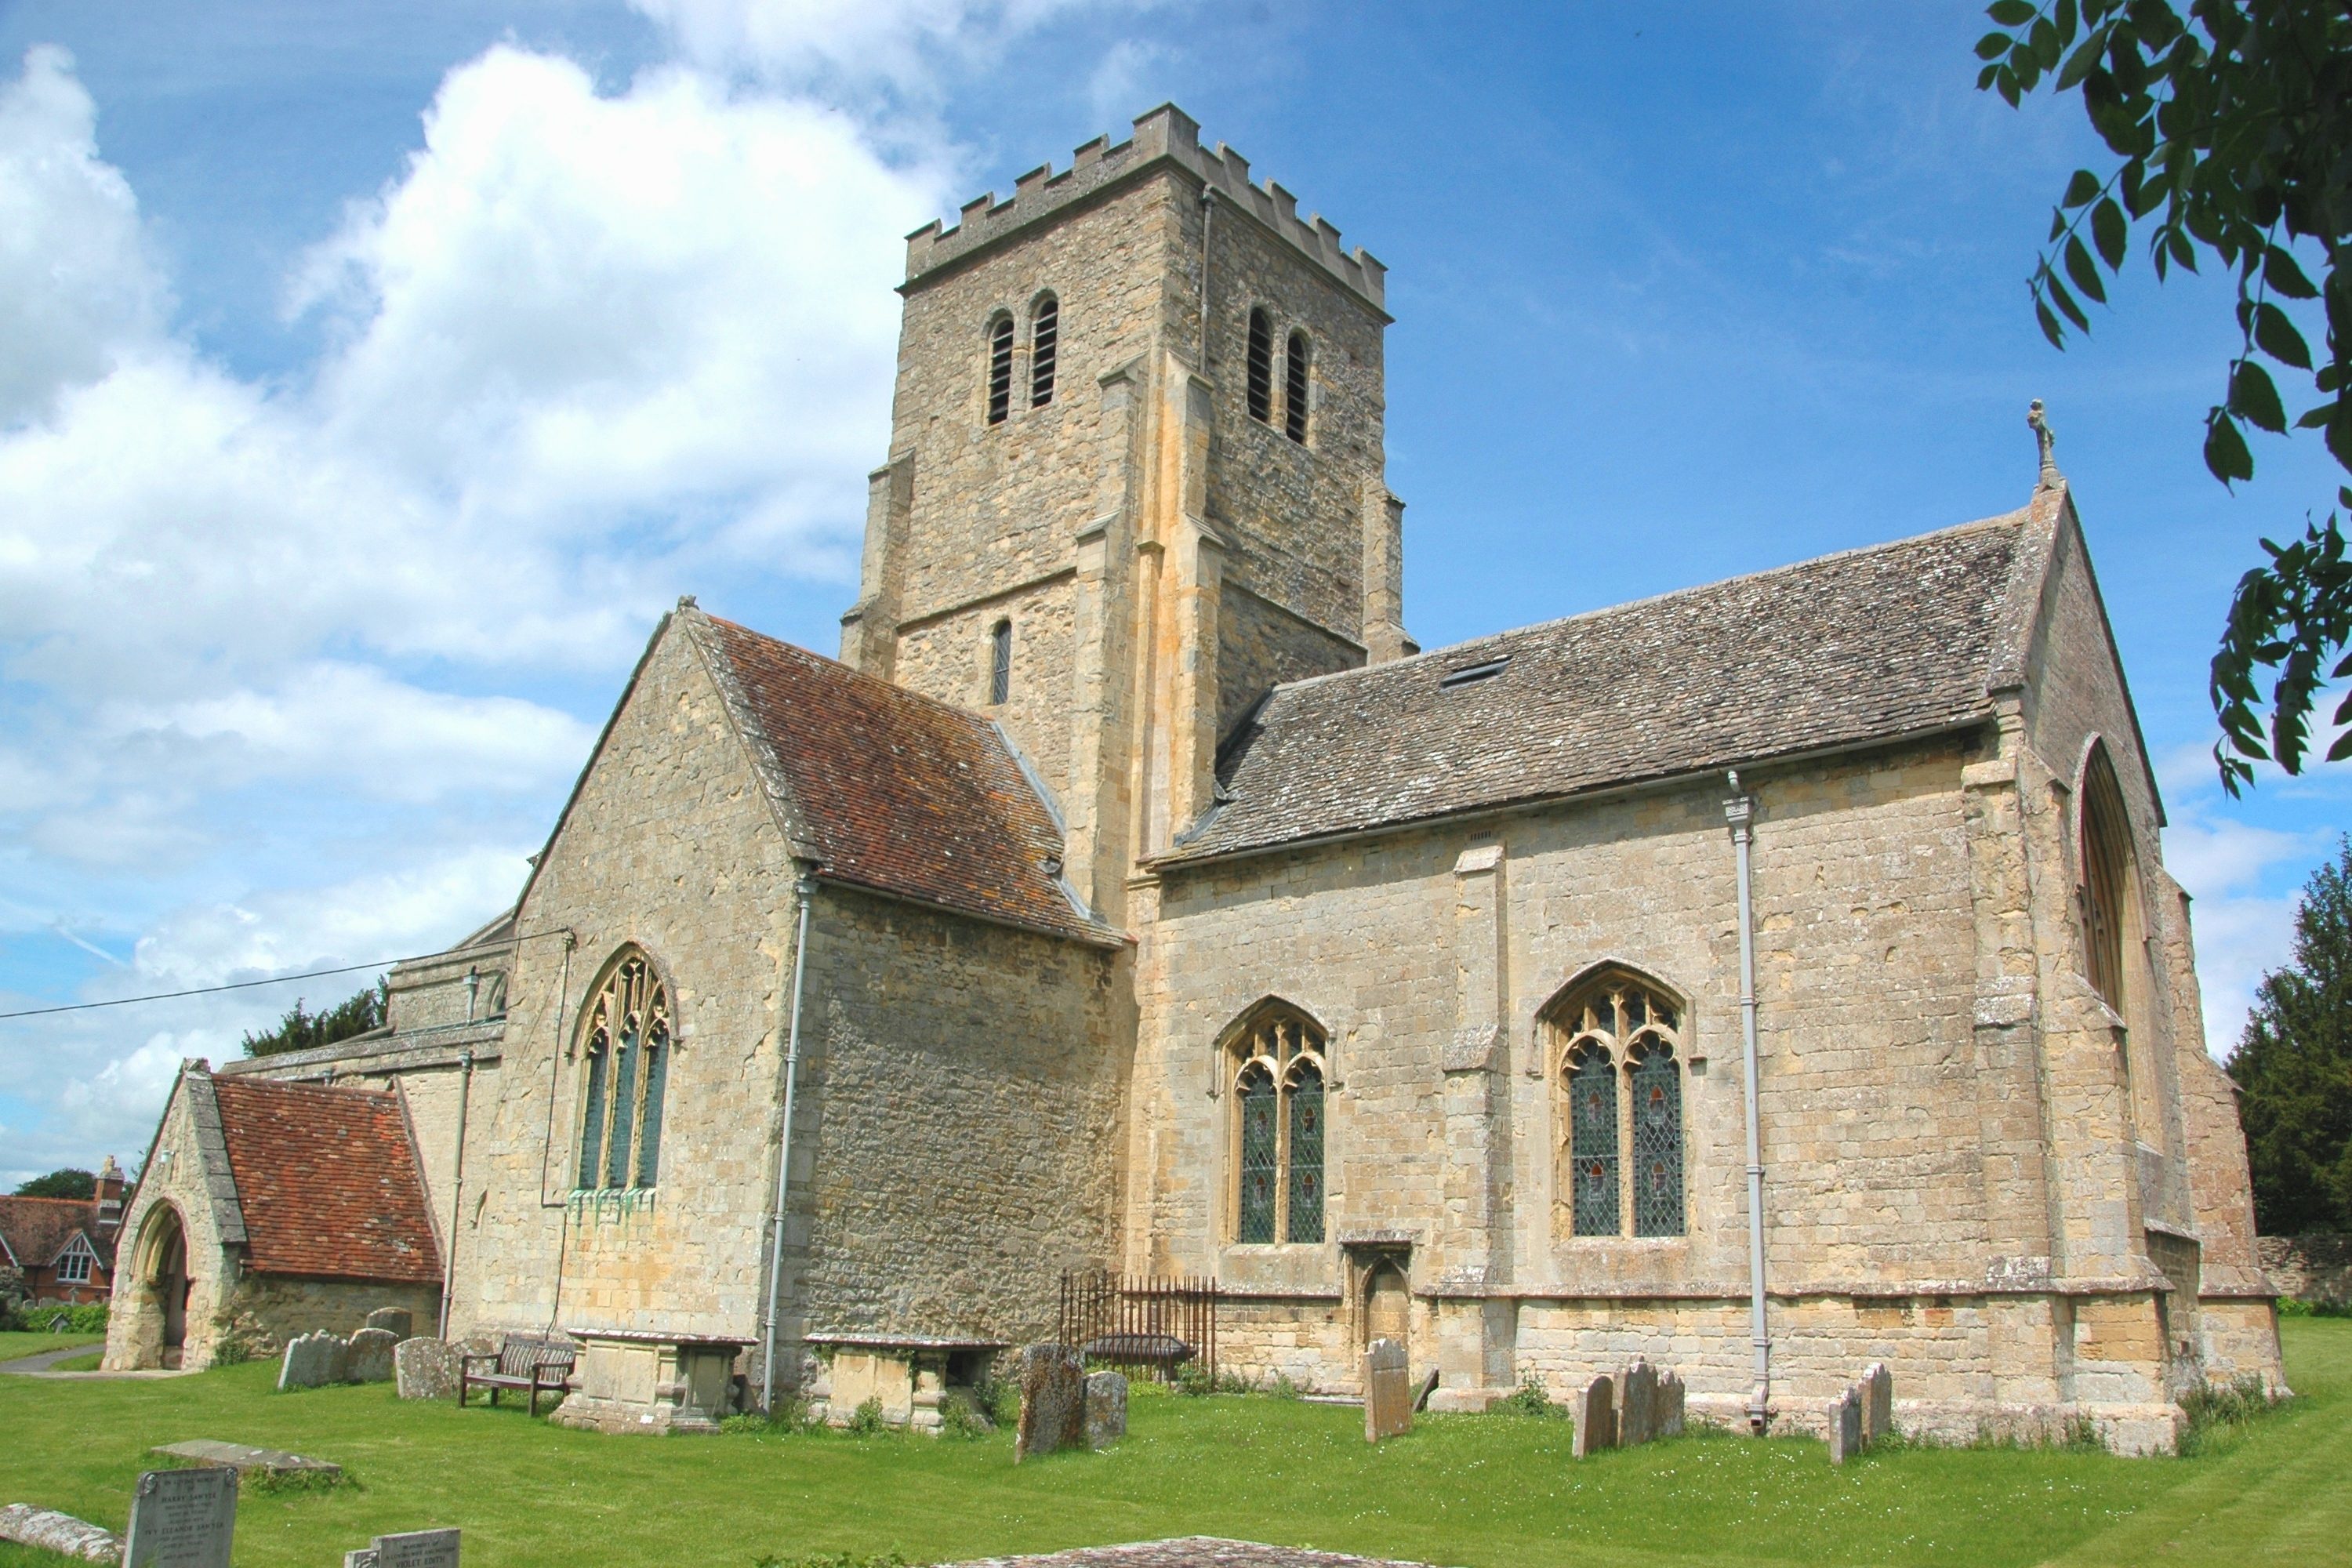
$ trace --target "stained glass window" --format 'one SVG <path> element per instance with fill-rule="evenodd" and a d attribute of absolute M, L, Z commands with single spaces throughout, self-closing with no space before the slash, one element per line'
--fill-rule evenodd
<path fill-rule="evenodd" d="M 584 1007 L 581 1047 L 583 1068 L 576 1187 L 588 1190 L 654 1186 L 657 1178 L 661 1125 L 672 1039 L 667 993 L 643 952 L 631 947 L 615 960 Z"/>
<path fill-rule="evenodd" d="M 1575 1053 L 1567 1076 L 1570 1111 L 1570 1152 L 1572 1178 L 1574 1234 L 1582 1236 L 1620 1234 L 1618 1105 L 1613 1066 L 1604 1047 L 1590 1043 Z"/>
<path fill-rule="evenodd" d="M 1613 972 L 1547 1007 L 1544 1016 L 1559 1040 L 1557 1193 L 1570 1234 L 1580 1237 L 1623 1236 L 1663 1237 L 1685 1234 L 1684 1137 L 1678 1006 L 1649 984 Z"/>
<path fill-rule="evenodd" d="M 1327 1120 L 1326 1068 L 1323 1036 L 1314 1025 L 1286 1009 L 1269 1008 L 1229 1043 L 1226 1060 L 1234 1091 L 1236 1183 L 1234 1240 L 1246 1244 L 1317 1243 L 1325 1237 Z"/>
<path fill-rule="evenodd" d="M 1309 1060 L 1299 1063 L 1288 1086 L 1288 1241 L 1318 1242 L 1323 1239 L 1324 1093 L 1322 1075 Z"/>
<path fill-rule="evenodd" d="M 1683 1143 L 1680 1077 L 1672 1049 L 1655 1035 L 1648 1035 L 1635 1047 L 1630 1075 L 1633 1132 L 1634 1235 L 1645 1237 L 1684 1234 Z"/>
<path fill-rule="evenodd" d="M 1276 1198 L 1280 1172 L 1278 1158 L 1277 1099 L 1272 1077 L 1261 1064 L 1253 1063 L 1244 1073 L 1240 1083 L 1241 1167 L 1240 1215 L 1236 1238 L 1244 1243 L 1272 1243 L 1276 1238 Z"/>

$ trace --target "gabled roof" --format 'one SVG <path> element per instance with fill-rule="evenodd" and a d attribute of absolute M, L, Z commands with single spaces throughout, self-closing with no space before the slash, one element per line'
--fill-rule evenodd
<path fill-rule="evenodd" d="M 423 1282 L 438 1281 L 441 1270 L 424 1185 L 402 1108 L 394 1094 L 333 1086 L 220 1077 L 209 1079 L 244 1225 L 247 1266 L 257 1273 Z"/>
<path fill-rule="evenodd" d="M 97 1199 L 0 1196 L 0 1241 L 20 1268 L 49 1268 L 78 1235 L 83 1237 L 106 1268 L 112 1268 L 113 1244 L 97 1229 Z"/>
<path fill-rule="evenodd" d="M 1059 877 L 1063 832 L 1004 734 L 988 720 L 683 605 L 677 615 L 709 657 L 738 727 L 787 823 L 797 851 L 815 858 L 822 879 L 861 887 L 1023 928 L 1103 944 L 1120 935 L 1082 910 Z"/>
<path fill-rule="evenodd" d="M 1515 630 L 1402 659 L 1275 688 L 1219 757 L 1220 800 L 1160 863 L 1179 863 L 1962 726 L 1992 715 L 1989 688 L 2013 630 L 2013 581 L 2041 570 L 2021 542 L 2054 524 L 2063 489 L 2018 513 Z"/>

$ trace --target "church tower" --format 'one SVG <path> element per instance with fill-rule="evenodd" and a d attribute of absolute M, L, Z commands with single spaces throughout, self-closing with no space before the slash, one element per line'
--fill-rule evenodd
<path fill-rule="evenodd" d="M 1213 803 L 1216 750 L 1271 685 L 1411 652 L 1401 618 L 1401 505 L 1384 484 L 1383 268 L 1271 182 L 1252 184 L 1247 162 L 1228 148 L 1202 149 L 1192 119 L 1168 104 L 1137 120 L 1129 142 L 1080 146 L 1068 170 L 1034 169 L 1002 204 L 991 194 L 910 236 L 890 457 L 871 478 L 860 599 L 844 619 L 843 658 L 859 668 L 995 719 L 1029 758 L 1066 823 L 1068 881 L 1097 913 L 1118 921 L 1133 865 L 1163 850 Z"/>

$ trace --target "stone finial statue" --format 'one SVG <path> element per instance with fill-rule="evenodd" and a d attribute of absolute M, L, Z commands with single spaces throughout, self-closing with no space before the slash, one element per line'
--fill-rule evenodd
<path fill-rule="evenodd" d="M 2028 425 L 2036 434 L 2039 454 L 2039 472 L 2038 488 L 2045 489 L 2056 488 L 2063 481 L 2053 458 L 2054 432 L 2046 418 L 2042 401 L 2034 398 L 2029 405 Z"/>

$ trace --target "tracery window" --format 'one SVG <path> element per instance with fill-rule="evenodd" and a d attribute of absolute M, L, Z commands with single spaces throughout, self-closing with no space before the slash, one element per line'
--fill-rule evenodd
<path fill-rule="evenodd" d="M 1058 302 L 1050 293 L 1038 300 L 1032 311 L 1031 385 L 1030 406 L 1042 407 L 1053 402 L 1058 346 Z"/>
<path fill-rule="evenodd" d="M 1545 1017 L 1557 1040 L 1557 1193 L 1571 1235 L 1581 1237 L 1669 1237 L 1685 1234 L 1685 1160 L 1680 1007 L 1660 989 L 1632 976 L 1612 971 L 1548 1007 Z"/>
<path fill-rule="evenodd" d="M 585 1190 L 646 1188 L 656 1185 L 663 1108 L 672 1041 L 670 1004 L 665 984 L 641 950 L 625 948 L 584 1008 L 580 1047 L 585 1071 L 575 1188 Z"/>
<path fill-rule="evenodd" d="M 1009 314 L 996 318 L 989 329 L 989 349 L 986 387 L 987 422 L 992 425 L 1003 423 L 1010 415 L 1014 325 Z"/>
<path fill-rule="evenodd" d="M 997 622 L 991 631 L 989 704 L 1000 705 L 1009 700 L 1013 643 L 1013 628 L 1009 618 Z"/>
<path fill-rule="evenodd" d="M 1286 354 L 1286 377 L 1285 427 L 1288 438 L 1297 444 L 1306 445 L 1308 432 L 1310 373 L 1308 338 L 1303 331 L 1296 331 L 1289 336 Z"/>
<path fill-rule="evenodd" d="M 1272 416 L 1273 366 L 1272 326 L 1267 313 L 1262 309 L 1253 309 L 1248 318 L 1246 392 L 1248 412 L 1251 418 L 1262 423 L 1270 423 Z"/>
<path fill-rule="evenodd" d="M 1292 1009 L 1268 1007 L 1226 1047 L 1224 1068 L 1233 1089 L 1233 1121 L 1234 1240 L 1244 1244 L 1316 1243 L 1325 1238 L 1326 1041 L 1319 1028 Z"/>

